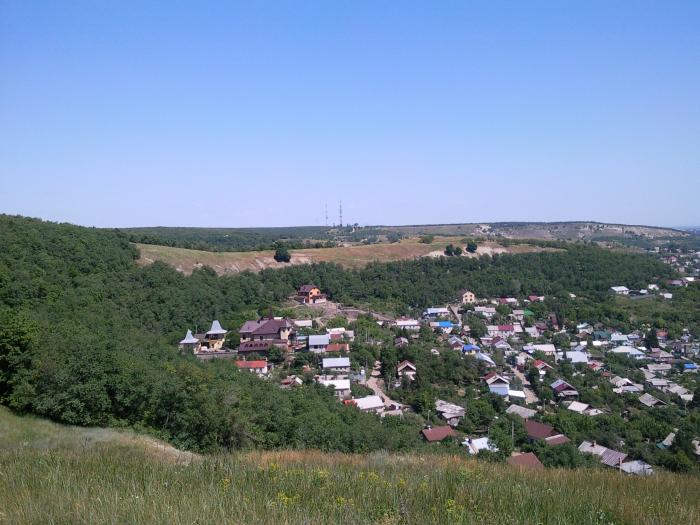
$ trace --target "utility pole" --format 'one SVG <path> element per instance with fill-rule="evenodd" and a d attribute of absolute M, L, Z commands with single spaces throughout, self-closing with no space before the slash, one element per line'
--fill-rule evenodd
<path fill-rule="evenodd" d="M 342 206 L 342 199 L 339 204 L 339 225 L 342 230 L 343 225 Z"/>

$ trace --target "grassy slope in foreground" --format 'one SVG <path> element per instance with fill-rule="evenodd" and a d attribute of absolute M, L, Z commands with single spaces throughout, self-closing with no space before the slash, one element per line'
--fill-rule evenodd
<path fill-rule="evenodd" d="M 437 239 L 431 244 L 420 243 L 417 238 L 405 239 L 398 243 L 364 245 L 330 248 L 319 248 L 291 250 L 292 259 L 290 264 L 306 264 L 318 262 L 328 262 L 337 263 L 346 268 L 361 268 L 372 262 L 387 262 L 410 259 L 441 253 L 447 244 L 461 244 L 461 237 L 445 237 Z M 139 264 L 146 265 L 159 260 L 187 274 L 191 273 L 194 268 L 204 265 L 213 268 L 218 274 L 235 273 L 246 270 L 259 271 L 268 268 L 284 268 L 289 264 L 276 262 L 273 257 L 274 251 L 235 252 L 214 252 L 147 244 L 136 244 L 140 254 Z M 494 242 L 488 241 L 480 243 L 476 254 L 464 254 L 468 256 L 492 255 L 496 253 L 528 253 L 554 250 L 525 244 L 505 247 Z"/>
<path fill-rule="evenodd" d="M 253 452 L 211 457 L 183 457 L 158 453 L 158 447 L 142 446 L 136 435 L 114 431 L 64 427 L 33 418 L 17 418 L 0 407 L 0 523 L 256 523 L 267 524 L 294 523 L 386 523 L 514 523 L 582 524 L 637 523 L 697 523 L 700 519 L 700 478 L 662 473 L 646 479 L 625 476 L 610 470 L 521 472 L 504 466 L 459 457 L 373 454 L 365 456 L 306 452 Z"/>

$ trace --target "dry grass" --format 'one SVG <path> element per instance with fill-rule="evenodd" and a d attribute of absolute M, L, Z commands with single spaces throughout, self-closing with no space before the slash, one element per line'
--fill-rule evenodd
<path fill-rule="evenodd" d="M 550 471 L 529 472 L 458 456 L 374 454 L 364 455 L 327 454 L 313 451 L 251 452 L 208 457 L 185 464 L 165 460 L 147 449 L 120 440 L 121 432 L 103 431 L 117 439 L 102 441 L 86 448 L 80 445 L 81 430 L 13 416 L 0 412 L 0 423 L 14 427 L 0 435 L 0 524 L 64 523 L 117 524 L 125 523 L 200 524 L 216 523 L 295 524 L 407 524 L 411 523 L 560 524 L 688 524 L 700 522 L 700 478 L 662 473 L 649 478 L 628 477 L 612 470 Z M 19 447 L 11 439 L 44 438 L 46 430 L 57 430 L 62 445 L 49 448 L 32 446 L 31 441 Z"/>
<path fill-rule="evenodd" d="M 431 244 L 420 243 L 417 238 L 405 239 L 398 243 L 350 246 L 344 247 L 292 250 L 291 264 L 307 264 L 317 262 L 330 262 L 337 263 L 347 268 L 360 268 L 371 262 L 388 262 L 441 254 L 447 244 L 452 243 L 456 245 L 460 243 L 462 237 L 439 237 Z M 143 244 L 136 244 L 141 255 L 139 263 L 145 265 L 158 261 L 164 262 L 187 274 L 191 273 L 194 269 L 205 265 L 212 267 L 218 274 L 235 273 L 246 270 L 257 271 L 267 268 L 282 268 L 288 265 L 274 260 L 272 251 L 243 252 L 212 252 Z M 524 253 L 548 250 L 543 248 L 529 245 L 517 245 L 505 247 L 493 242 L 487 242 L 480 245 L 476 254 L 466 256 L 475 256 L 498 253 Z"/>

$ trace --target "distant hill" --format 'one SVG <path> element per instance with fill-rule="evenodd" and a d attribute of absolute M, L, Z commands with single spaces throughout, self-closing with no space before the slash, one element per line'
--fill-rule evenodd
<path fill-rule="evenodd" d="M 686 231 L 679 229 L 637 225 L 608 224 L 589 221 L 574 222 L 510 222 L 387 226 L 382 225 L 333 227 L 310 226 L 267 228 L 218 228 L 158 227 L 128 228 L 120 230 L 134 243 L 157 245 L 211 251 L 254 251 L 271 250 L 276 242 L 284 242 L 292 249 L 308 249 L 350 244 L 395 242 L 402 237 L 413 237 L 427 235 L 492 239 L 567 241 L 588 241 L 617 244 L 647 249 L 672 242 L 696 242 L 700 247 L 700 238 L 691 230 Z"/>
<path fill-rule="evenodd" d="M 627 238 L 643 237 L 651 239 L 688 237 L 689 233 L 678 229 L 650 226 L 600 223 L 589 221 L 580 222 L 510 222 L 453 224 L 390 226 L 380 227 L 390 231 L 394 231 L 408 235 L 432 234 L 437 235 L 467 235 L 479 237 L 501 237 L 517 239 L 539 239 L 548 240 L 581 241 L 605 239 L 612 237 Z"/>

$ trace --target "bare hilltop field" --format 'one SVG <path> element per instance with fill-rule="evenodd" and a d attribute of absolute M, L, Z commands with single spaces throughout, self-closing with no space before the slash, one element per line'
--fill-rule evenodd
<path fill-rule="evenodd" d="M 161 261 L 174 267 L 185 274 L 190 274 L 196 267 L 209 266 L 221 275 L 241 272 L 246 270 L 259 271 L 268 268 L 282 268 L 290 264 L 308 264 L 320 262 L 330 262 L 339 264 L 346 268 L 360 268 L 372 262 L 387 262 L 442 255 L 446 245 L 450 244 L 461 245 L 463 237 L 438 237 L 431 243 L 421 243 L 418 237 L 410 237 L 395 243 L 341 246 L 332 248 L 314 248 L 291 250 L 291 263 L 279 263 L 274 260 L 274 251 L 216 252 L 148 244 L 135 243 L 140 253 L 139 264 L 148 265 L 156 261 Z M 494 241 L 480 242 L 475 254 L 466 253 L 461 256 L 476 257 L 483 255 L 524 253 L 550 251 L 555 249 L 525 244 L 505 246 Z"/>

